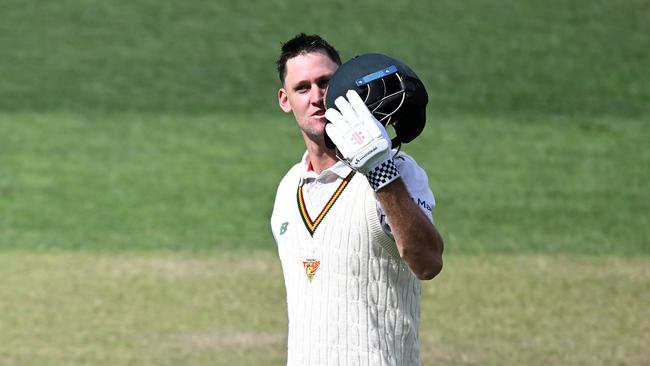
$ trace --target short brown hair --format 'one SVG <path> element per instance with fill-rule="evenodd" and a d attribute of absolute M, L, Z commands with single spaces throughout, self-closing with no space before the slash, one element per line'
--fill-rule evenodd
<path fill-rule="evenodd" d="M 339 52 L 325 40 L 316 34 L 308 35 L 301 33 L 286 42 L 282 44 L 281 53 L 276 63 L 280 81 L 284 86 L 284 80 L 286 76 L 286 64 L 289 59 L 306 53 L 317 52 L 323 52 L 328 55 L 329 58 L 338 65 L 341 65 L 341 60 Z"/>

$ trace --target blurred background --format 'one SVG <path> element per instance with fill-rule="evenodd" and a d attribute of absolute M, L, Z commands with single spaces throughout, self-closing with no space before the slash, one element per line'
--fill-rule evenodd
<path fill-rule="evenodd" d="M 404 148 L 425 168 L 438 203 L 433 216 L 446 241 L 447 266 L 438 279 L 424 284 L 421 342 L 424 365 L 549 365 L 640 365 L 649 363 L 650 244 L 648 183 L 650 179 L 650 3 L 640 0 L 506 1 L 406 1 L 390 3 L 327 1 L 121 1 L 64 0 L 55 2 L 1 0 L 0 5 L 0 334 L 1 365 L 67 365 L 284 364 L 286 322 L 284 288 L 269 222 L 275 191 L 281 177 L 305 150 L 292 116 L 283 114 L 277 105 L 278 76 L 274 65 L 282 43 L 300 32 L 318 33 L 339 49 L 344 60 L 366 52 L 384 52 L 409 64 L 423 80 L 431 96 L 425 133 Z"/>

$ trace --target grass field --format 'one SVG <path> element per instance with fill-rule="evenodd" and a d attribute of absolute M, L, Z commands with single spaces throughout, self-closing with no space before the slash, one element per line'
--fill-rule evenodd
<path fill-rule="evenodd" d="M 0 262 L 0 364 L 7 365 L 281 365 L 285 358 L 286 324 L 283 283 L 276 255 L 267 251 L 199 256 L 169 252 L 154 252 L 143 254 L 93 254 L 67 251 L 54 253 L 3 252 Z M 647 345 L 650 340 L 649 307 L 650 259 L 575 256 L 491 255 L 455 255 L 448 258 L 446 270 L 437 279 L 423 285 L 421 349 L 424 365 L 644 365 L 650 361 Z"/>
<path fill-rule="evenodd" d="M 55 2 L 5 0 L 0 3 L 0 362 L 2 366 L 149 365 L 282 365 L 285 359 L 286 321 L 283 281 L 268 222 L 277 182 L 304 150 L 291 116 L 283 116 L 277 106 L 274 63 L 280 43 L 300 31 L 321 33 L 338 47 L 346 59 L 363 52 L 387 52 L 411 64 L 428 86 L 431 101 L 425 133 L 405 148 L 426 170 L 438 203 L 433 216 L 446 241 L 446 265 L 440 277 L 423 285 L 421 344 L 424 365 L 650 365 L 650 241 L 650 146 L 650 21 L 650 6 L 644 0 L 506 1 L 495 3 L 475 0 L 422 2 L 411 0 L 382 4 L 333 0 L 318 4 L 290 1 L 243 2 L 95 1 L 68 0 Z"/>
<path fill-rule="evenodd" d="M 291 119 L 251 115 L 217 115 L 201 117 L 101 116 L 0 114 L 0 135 L 4 152 L 0 159 L 4 174 L 0 175 L 0 190 L 5 198 L 0 207 L 6 214 L 0 221 L 0 248 L 47 249 L 131 250 L 170 249 L 179 250 L 274 249 L 268 221 L 277 183 L 289 166 L 301 156 L 303 149 Z M 649 253 L 648 199 L 647 184 L 650 180 L 650 150 L 645 144 L 650 138 L 646 121 L 604 118 L 526 120 L 479 117 L 433 118 L 424 136 L 404 149 L 416 157 L 427 171 L 439 204 L 435 216 L 446 239 L 448 253 L 555 253 L 636 255 Z M 268 134 L 259 135 L 259 124 L 248 121 L 261 121 L 273 127 L 272 144 L 266 141 Z"/>
<path fill-rule="evenodd" d="M 2 154 L 1 201 L 0 240 L 0 330 L 0 365 L 254 365 L 282 365 L 286 327 L 283 283 L 268 224 L 275 185 L 259 183 L 278 180 L 286 167 L 280 163 L 302 153 L 289 119 L 266 119 L 277 127 L 273 144 L 259 144 L 260 137 L 231 146 L 224 144 L 242 134 L 254 136 L 257 128 L 240 116 L 172 117 L 36 115 L 13 114 L 0 117 L 0 131 L 7 154 Z M 424 365 L 643 365 L 650 361 L 645 345 L 650 341 L 649 303 L 650 285 L 647 214 L 648 148 L 644 146 L 646 126 L 635 120 L 586 120 L 568 124 L 564 118 L 550 119 L 543 124 L 516 120 L 466 117 L 442 119 L 421 138 L 432 144 L 416 144 L 409 151 L 424 162 L 435 192 L 439 192 L 436 219 L 446 241 L 447 263 L 442 275 L 424 286 L 421 336 Z M 474 142 L 479 134 L 484 144 Z"/>
<path fill-rule="evenodd" d="M 108 1 L 66 0 L 48 3 L 34 1 L 4 0 L 0 6 L 0 39 L 3 82 L 0 88 L 0 111 L 116 112 L 202 114 L 228 111 L 277 113 L 275 94 L 278 83 L 274 67 L 280 43 L 300 31 L 322 33 L 340 49 L 345 60 L 364 52 L 385 52 L 403 58 L 425 80 L 433 97 L 433 104 L 439 113 L 508 114 L 619 115 L 637 117 L 650 113 L 649 62 L 650 8 L 646 0 L 549 0 L 544 2 L 504 0 L 495 3 L 477 0 L 423 2 L 415 0 L 378 4 L 368 1 L 327 0 L 319 5 L 291 0 L 236 2 L 121 0 Z"/>

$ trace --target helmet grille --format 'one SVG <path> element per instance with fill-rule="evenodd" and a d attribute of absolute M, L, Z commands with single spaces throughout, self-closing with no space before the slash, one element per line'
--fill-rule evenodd
<path fill-rule="evenodd" d="M 384 126 L 391 124 L 394 115 L 402 106 L 405 100 L 406 95 L 403 80 L 399 73 L 395 73 L 369 83 L 364 86 L 360 95 L 371 112 Z"/>

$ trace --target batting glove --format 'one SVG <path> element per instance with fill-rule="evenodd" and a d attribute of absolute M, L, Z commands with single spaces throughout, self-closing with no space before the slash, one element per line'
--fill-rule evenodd
<path fill-rule="evenodd" d="M 353 169 L 365 175 L 374 191 L 379 190 L 399 177 L 399 173 L 392 159 L 391 140 L 382 124 L 374 117 L 358 94 L 354 90 L 350 90 L 346 93 L 347 99 L 341 96 L 335 100 L 335 104 L 338 109 L 330 108 L 326 110 L 325 117 L 331 122 L 325 125 L 326 132 L 339 151 L 343 161 Z"/>

